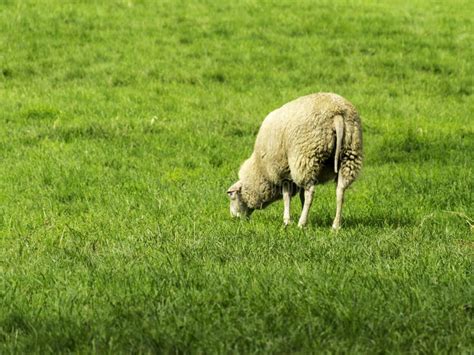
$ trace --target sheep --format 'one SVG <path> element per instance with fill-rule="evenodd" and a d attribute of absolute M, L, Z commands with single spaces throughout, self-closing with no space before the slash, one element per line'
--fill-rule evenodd
<path fill-rule="evenodd" d="M 264 208 L 273 202 L 283 198 L 284 204 L 283 219 L 285 227 L 290 224 L 290 199 L 299 191 L 302 205 L 302 212 L 297 225 L 301 228 L 307 224 L 309 211 L 312 203 L 315 186 L 332 180 L 336 181 L 336 213 L 332 226 L 335 230 L 340 229 L 344 192 L 356 178 L 362 166 L 363 155 L 362 148 L 362 131 L 360 118 L 354 106 L 344 98 L 334 93 L 316 93 L 301 97 L 284 105 L 269 114 L 264 120 L 257 135 L 253 153 L 242 165 L 239 172 L 239 180 L 228 189 L 227 193 L 230 199 L 230 211 L 232 216 L 249 218 L 254 210 Z"/>

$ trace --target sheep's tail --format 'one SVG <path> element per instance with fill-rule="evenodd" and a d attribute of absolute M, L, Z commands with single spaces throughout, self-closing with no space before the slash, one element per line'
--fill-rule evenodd
<path fill-rule="evenodd" d="M 344 133 L 344 126 L 343 117 L 340 115 L 336 115 L 334 118 L 334 127 L 336 135 L 336 148 L 334 162 L 334 170 L 336 174 L 338 171 L 338 167 L 339 159 L 341 151 L 342 141 Z"/>

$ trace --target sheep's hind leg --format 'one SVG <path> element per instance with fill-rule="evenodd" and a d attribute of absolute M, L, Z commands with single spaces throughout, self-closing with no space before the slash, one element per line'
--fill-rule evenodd
<path fill-rule="evenodd" d="M 344 200 L 344 193 L 347 187 L 349 186 L 350 182 L 345 178 L 343 176 L 341 172 L 339 172 L 338 176 L 336 192 L 336 201 L 337 205 L 336 210 L 336 215 L 332 225 L 332 229 L 336 230 L 340 229 L 342 213 L 342 208 Z"/>
<path fill-rule="evenodd" d="M 289 225 L 291 222 L 290 211 L 291 191 L 290 183 L 286 181 L 283 184 L 282 192 L 283 196 L 284 206 L 284 213 L 283 218 L 285 226 Z"/>
<path fill-rule="evenodd" d="M 303 208 L 299 221 L 298 226 L 301 228 L 305 226 L 307 222 L 308 218 L 309 211 L 312 203 L 313 195 L 315 186 L 313 185 L 310 186 L 304 190 L 304 201 Z"/>
<path fill-rule="evenodd" d="M 305 199 L 304 194 L 305 190 L 302 188 L 300 188 L 299 193 L 300 200 L 302 208 L 304 205 Z"/>

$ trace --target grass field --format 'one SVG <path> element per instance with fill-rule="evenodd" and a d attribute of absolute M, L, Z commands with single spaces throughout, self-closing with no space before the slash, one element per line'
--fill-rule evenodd
<path fill-rule="evenodd" d="M 0 10 L 0 353 L 55 352 L 225 352 L 449 353 L 474 352 L 473 201 L 474 123 L 473 76 L 473 1 L 237 1 L 129 1 L 79 2 L 2 0 Z M 335 209 L 335 185 L 317 186 L 308 229 L 282 228 L 282 202 L 254 214 L 249 222 L 230 219 L 226 189 L 236 179 L 239 165 L 250 154 L 258 127 L 268 112 L 299 96 L 318 91 L 337 92 L 352 101 L 362 115 L 366 158 L 362 175 L 346 194 L 343 229 L 335 234 L 330 228 Z M 292 213 L 295 220 L 301 210 L 295 202 Z"/>

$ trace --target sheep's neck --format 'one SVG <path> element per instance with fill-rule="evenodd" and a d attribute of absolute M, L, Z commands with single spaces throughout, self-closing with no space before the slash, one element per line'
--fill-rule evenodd
<path fill-rule="evenodd" d="M 276 200 L 281 196 L 278 187 L 272 184 L 261 175 L 256 172 L 249 180 L 245 179 L 242 183 L 243 183 L 242 190 L 242 198 L 249 208 L 256 209 L 261 209 L 266 207 L 267 205 Z"/>

